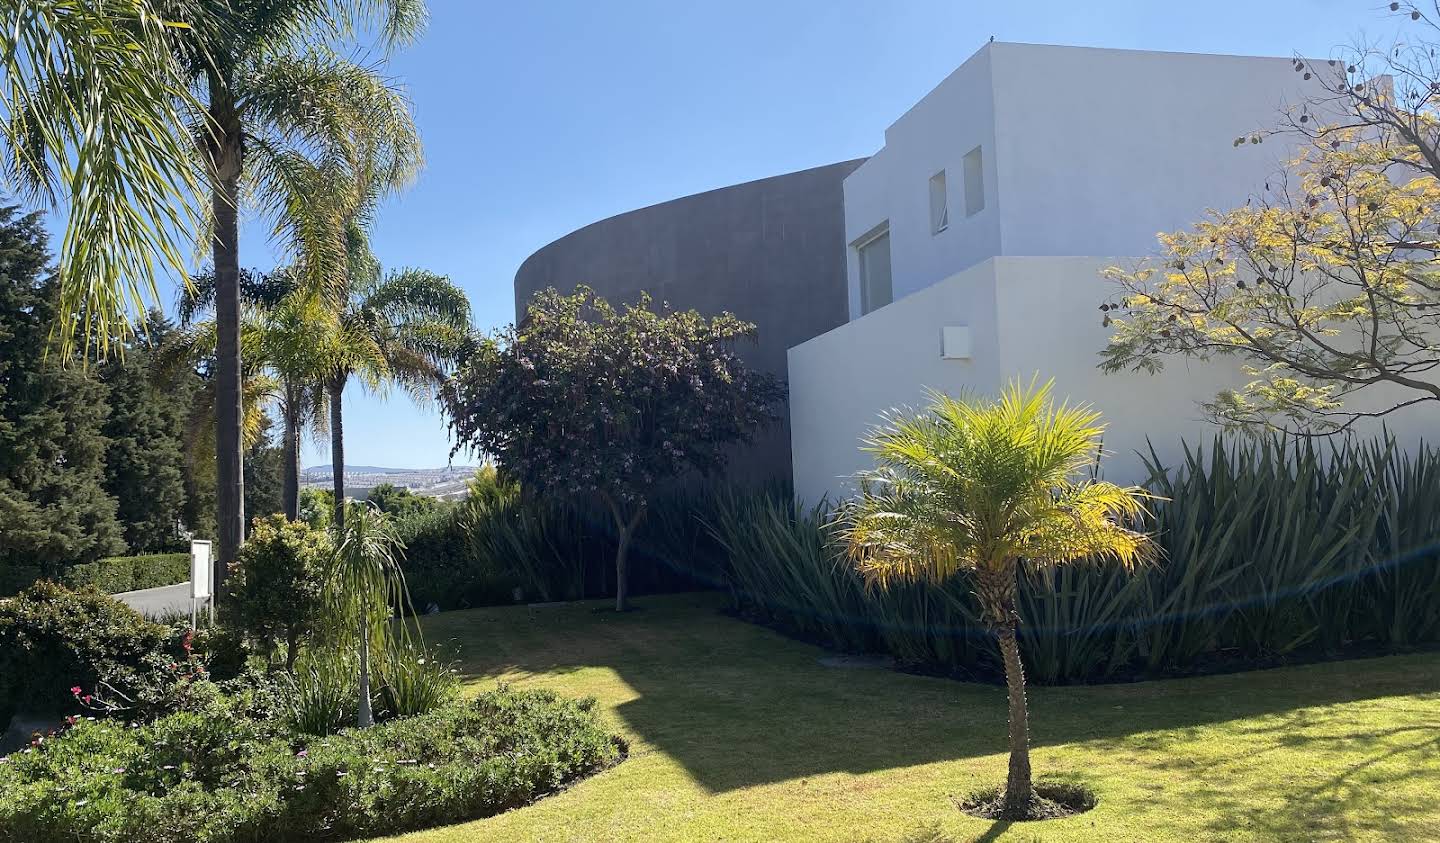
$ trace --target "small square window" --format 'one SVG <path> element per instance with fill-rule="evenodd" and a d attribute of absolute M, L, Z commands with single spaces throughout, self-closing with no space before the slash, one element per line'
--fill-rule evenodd
<path fill-rule="evenodd" d="M 983 161 L 981 148 L 977 146 L 965 155 L 963 159 L 963 168 L 965 203 L 967 217 L 975 214 L 984 209 L 985 203 L 985 194 L 983 176 Z"/>
<path fill-rule="evenodd" d="M 929 181 L 930 216 L 932 235 L 939 234 L 948 228 L 948 204 L 945 171 L 942 170 L 931 177 Z"/>

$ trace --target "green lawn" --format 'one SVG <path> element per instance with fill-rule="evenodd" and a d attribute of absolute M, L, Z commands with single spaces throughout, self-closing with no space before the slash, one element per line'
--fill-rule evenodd
<path fill-rule="evenodd" d="M 1005 703 L 1002 689 L 881 671 L 836 669 L 819 665 L 820 650 L 720 615 L 714 594 L 637 600 L 643 610 L 622 616 L 598 610 L 604 603 L 454 612 L 426 619 L 427 640 L 457 642 L 472 691 L 501 680 L 596 697 L 631 747 L 629 760 L 558 795 L 494 818 L 393 839 L 429 843 L 478 840 L 1096 840 L 1440 840 L 1440 654 L 1423 654 L 1184 680 L 1107 686 L 1031 689 L 1036 774 L 1054 773 L 1090 784 L 1101 800 L 1096 810 L 1067 820 L 1013 825 L 972 819 L 952 807 L 952 797 L 1004 780 Z"/>

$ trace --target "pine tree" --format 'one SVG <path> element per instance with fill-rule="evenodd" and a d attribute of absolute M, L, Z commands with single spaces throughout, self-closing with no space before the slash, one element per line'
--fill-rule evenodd
<path fill-rule="evenodd" d="M 283 448 L 275 443 L 272 434 L 273 422 L 267 414 L 259 437 L 246 451 L 244 456 L 245 512 L 247 536 L 254 519 L 283 512 L 282 490 L 283 486 L 284 457 Z"/>
<path fill-rule="evenodd" d="M 65 366 L 58 352 L 47 347 L 55 321 L 59 291 L 39 213 L 24 214 L 17 206 L 0 207 L 0 526 L 0 567 L 37 568 L 41 574 L 55 576 L 62 567 L 125 551 L 115 500 L 104 489 L 106 439 L 102 430 L 109 412 L 107 388 L 77 363 Z"/>
<path fill-rule="evenodd" d="M 111 413 L 104 431 L 110 442 L 106 457 L 106 489 L 116 500 L 126 542 L 133 552 L 163 552 L 182 548 L 180 529 L 186 502 L 186 467 L 185 436 L 193 378 L 159 387 L 152 376 L 151 368 L 155 352 L 173 333 L 174 326 L 159 312 L 150 313 L 146 334 L 130 343 L 123 360 L 113 360 L 102 369 L 102 378 L 109 387 Z"/>

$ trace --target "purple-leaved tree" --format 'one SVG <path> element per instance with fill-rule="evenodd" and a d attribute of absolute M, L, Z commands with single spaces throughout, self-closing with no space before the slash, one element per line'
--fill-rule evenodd
<path fill-rule="evenodd" d="M 688 473 L 711 474 L 725 466 L 727 446 L 750 441 L 758 430 L 775 421 L 785 390 L 775 377 L 749 369 L 734 352 L 737 341 L 754 337 L 755 327 L 727 313 L 708 319 L 693 311 L 652 310 L 648 294 L 632 305 L 615 308 L 584 286 L 565 296 L 552 288 L 535 295 L 523 321 L 479 342 L 445 389 L 445 402 L 458 449 L 468 447 L 496 458 L 504 469 L 534 493 L 600 501 L 613 517 L 618 539 L 616 558 L 616 610 L 627 609 L 626 569 L 630 543 L 658 485 Z"/>

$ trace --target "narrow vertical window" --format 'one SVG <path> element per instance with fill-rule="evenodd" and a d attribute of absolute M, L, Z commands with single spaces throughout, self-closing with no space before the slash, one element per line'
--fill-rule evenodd
<path fill-rule="evenodd" d="M 981 148 L 977 146 L 965 155 L 963 159 L 963 171 L 966 217 L 973 215 L 984 209 L 985 204 L 985 194 L 983 176 L 983 161 Z"/>
<path fill-rule="evenodd" d="M 929 179 L 930 219 L 932 235 L 938 234 L 948 228 L 948 206 L 945 170 L 941 170 Z"/>
<path fill-rule="evenodd" d="M 893 298 L 890 245 L 888 226 L 857 244 L 857 249 L 860 277 L 862 314 L 869 313 L 891 302 Z"/>

